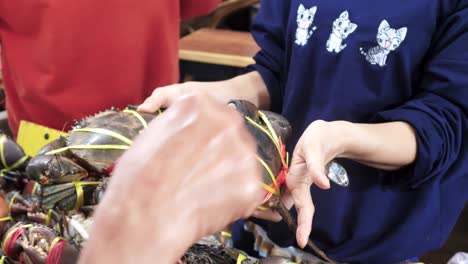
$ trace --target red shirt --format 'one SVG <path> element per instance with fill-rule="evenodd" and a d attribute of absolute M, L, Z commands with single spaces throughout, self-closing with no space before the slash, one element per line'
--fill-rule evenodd
<path fill-rule="evenodd" d="M 178 82 L 178 53 L 179 23 L 181 19 L 208 12 L 218 4 L 220 0 L 98 0 L 63 0 L 59 1 L 47 0 L 0 0 L 0 36 L 2 48 L 2 59 L 9 124 L 15 135 L 21 119 L 61 130 L 72 121 L 114 106 L 122 108 L 129 104 L 139 104 L 157 87 Z"/>

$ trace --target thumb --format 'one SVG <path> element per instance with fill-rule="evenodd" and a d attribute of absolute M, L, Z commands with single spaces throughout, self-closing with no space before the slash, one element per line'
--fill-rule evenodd
<path fill-rule="evenodd" d="M 150 97 L 149 97 L 140 105 L 138 106 L 137 111 L 142 112 L 153 113 L 157 111 L 161 107 L 161 103 L 159 103 L 158 99 Z"/>
<path fill-rule="evenodd" d="M 169 106 L 170 102 L 169 102 L 171 98 L 169 98 L 171 93 L 170 89 L 176 89 L 177 87 L 162 87 L 154 90 L 151 96 L 146 99 L 143 103 L 138 106 L 137 111 L 152 113 L 156 112 L 158 109 L 162 108 L 166 108 Z"/>

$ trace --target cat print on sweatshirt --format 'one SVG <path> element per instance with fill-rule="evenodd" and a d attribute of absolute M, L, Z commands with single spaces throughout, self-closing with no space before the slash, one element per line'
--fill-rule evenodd
<path fill-rule="evenodd" d="M 297 20 L 296 40 L 295 41 L 296 44 L 301 46 L 305 46 L 315 30 L 316 30 L 316 27 L 312 27 L 315 15 L 317 11 L 317 7 L 315 6 L 309 9 L 305 8 L 305 6 L 301 4 L 298 9 Z"/>
<path fill-rule="evenodd" d="M 346 48 L 347 44 L 343 43 L 346 38 L 357 29 L 358 26 L 350 21 L 348 11 L 343 11 L 337 19 L 333 22 L 332 31 L 329 38 L 326 43 L 326 47 L 328 52 L 333 52 L 338 53 Z"/>
<path fill-rule="evenodd" d="M 387 56 L 388 56 L 390 52 L 396 50 L 401 44 L 404 40 L 406 36 L 407 32 L 407 28 L 405 27 L 398 29 L 391 28 L 389 24 L 386 20 L 383 20 L 380 25 L 378 29 L 377 40 L 378 46 L 371 47 L 366 53 L 363 48 L 360 48 L 361 53 L 365 56 L 366 60 L 373 65 L 378 65 L 382 67 L 386 65 Z"/>

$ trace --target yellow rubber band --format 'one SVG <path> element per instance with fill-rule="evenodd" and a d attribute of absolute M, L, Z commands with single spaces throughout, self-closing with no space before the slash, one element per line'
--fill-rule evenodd
<path fill-rule="evenodd" d="M 17 168 L 23 164 L 28 158 L 27 156 L 24 156 L 16 162 L 10 167 L 5 167 L 4 169 L 0 170 L 0 176 L 4 176 L 4 173 L 8 171 L 11 171 Z"/>
<path fill-rule="evenodd" d="M 6 217 L 0 218 L 0 222 L 4 222 L 9 221 L 14 219 L 10 216 L 8 216 Z"/>
<path fill-rule="evenodd" d="M 228 232 L 224 231 L 222 231 L 221 234 L 223 236 L 231 238 L 232 236 L 232 234 Z"/>
<path fill-rule="evenodd" d="M 15 193 L 11 199 L 9 205 L 9 210 L 11 213 L 12 204 L 13 206 L 14 201 L 18 195 L 20 193 Z"/>
<path fill-rule="evenodd" d="M 96 185 L 102 184 L 101 183 L 103 182 L 99 181 L 80 181 L 82 182 L 78 182 L 83 186 Z"/>
<path fill-rule="evenodd" d="M 273 137 L 275 141 L 275 142 L 279 143 L 279 138 L 276 133 L 267 117 L 266 116 L 262 111 L 258 111 L 258 114 L 259 116 L 265 124 L 266 124 L 269 131 Z"/>
<path fill-rule="evenodd" d="M 279 142 L 277 142 L 272 134 L 267 130 L 261 126 L 249 117 L 247 116 L 244 117 L 250 122 L 248 123 L 250 123 L 255 126 L 263 132 L 271 139 L 275 146 L 277 150 L 280 157 L 282 157 L 281 151 L 279 146 Z"/>
<path fill-rule="evenodd" d="M 82 207 L 84 203 L 83 186 L 92 185 L 97 185 L 101 183 L 102 182 L 73 182 L 75 186 L 77 198 L 76 199 L 75 205 L 73 209 L 75 211 Z"/>
<path fill-rule="evenodd" d="M 279 156 L 283 163 L 289 166 L 289 154 L 290 153 L 286 152 L 286 157 L 283 157 L 280 144 L 280 140 L 273 128 L 270 122 L 266 116 L 262 111 L 257 111 L 260 118 L 265 124 L 268 128 L 266 129 L 249 117 L 245 116 L 246 120 L 260 130 L 266 134 L 271 140 L 275 146 L 278 152 Z M 280 190 L 276 180 L 276 178 L 268 164 L 259 157 L 256 157 L 265 169 L 270 177 L 274 186 L 274 188 L 268 185 L 263 184 L 264 189 L 273 194 L 280 194 Z"/>
<path fill-rule="evenodd" d="M 45 222 L 45 225 L 48 226 L 50 225 L 51 217 L 53 210 L 51 209 L 49 209 L 47 215 Z"/>
<path fill-rule="evenodd" d="M 8 241 L 13 233 L 20 227 L 16 227 L 18 228 L 15 228 L 5 235 L 3 240 L 2 243 L 2 249 L 4 253 L 6 251 L 5 248 L 6 241 Z"/>
<path fill-rule="evenodd" d="M 17 168 L 23 164 L 28 158 L 27 156 L 24 156 L 14 163 L 13 165 L 9 166 L 8 165 L 6 161 L 4 149 L 4 143 L 6 142 L 7 136 L 3 134 L 2 134 L 0 138 L 0 159 L 2 164 L 4 168 L 1 170 L 0 171 L 0 176 L 3 177 L 5 172 L 13 170 Z"/>
<path fill-rule="evenodd" d="M 83 206 L 84 200 L 83 194 L 83 190 L 82 186 L 80 182 L 74 182 L 74 183 L 76 190 L 76 194 L 77 196 L 74 208 L 72 209 L 76 211 L 77 210 Z"/>
<path fill-rule="evenodd" d="M 144 128 L 147 128 L 148 126 L 147 122 L 146 121 L 141 115 L 141 114 L 136 111 L 128 109 L 126 109 L 122 112 L 131 113 L 133 115 L 140 121 Z"/>
<path fill-rule="evenodd" d="M 124 136 L 120 134 L 110 130 L 101 128 L 82 128 L 80 129 L 76 129 L 71 132 L 88 132 L 92 133 L 101 134 L 113 137 L 129 145 L 131 145 L 133 141 Z"/>
<path fill-rule="evenodd" d="M 7 169 L 11 170 L 15 169 L 23 164 L 28 158 L 27 156 L 24 156 L 16 162 L 10 167 Z"/>
<path fill-rule="evenodd" d="M 289 154 L 286 150 L 286 157 L 283 157 L 281 152 L 280 145 L 280 139 L 277 135 L 270 122 L 266 116 L 262 111 L 258 111 L 258 113 L 260 117 L 267 126 L 271 134 L 276 141 L 275 140 L 275 144 L 279 153 L 281 159 L 285 158 L 285 163 L 288 168 L 289 166 Z"/>
<path fill-rule="evenodd" d="M 278 194 L 280 193 L 276 190 L 272 188 L 268 185 L 264 183 L 262 183 L 264 189 L 268 192 L 274 194 Z"/>
<path fill-rule="evenodd" d="M 38 189 L 40 185 L 36 182 L 35 183 L 32 191 L 32 195 L 35 195 L 37 190 Z"/>
<path fill-rule="evenodd" d="M 125 150 L 129 148 L 129 146 L 127 145 L 74 145 L 66 147 L 68 149 L 99 149 L 103 150 L 110 149 L 120 149 Z"/>
<path fill-rule="evenodd" d="M 126 150 L 130 147 L 127 145 L 71 145 L 73 146 L 69 146 L 54 150 L 44 153 L 47 155 L 52 155 L 60 153 L 70 149 L 88 149 L 107 150 L 113 149 L 122 150 Z"/>
<path fill-rule="evenodd" d="M 56 237 L 52 242 L 50 247 L 49 248 L 49 253 L 50 253 L 59 241 L 65 240 L 64 238 L 60 237 Z"/>
<path fill-rule="evenodd" d="M 26 156 L 24 156 L 11 166 L 10 169 L 15 169 L 20 166 L 25 162 L 27 161 L 28 157 L 29 156 L 24 155 Z"/>
<path fill-rule="evenodd" d="M 27 229 L 33 226 L 32 224 L 26 224 L 28 225 L 19 226 L 15 228 L 5 235 L 5 236 L 2 242 L 2 248 L 5 253 L 5 245 L 6 241 L 7 241 L 11 238 L 12 234 L 18 230 L 18 229 L 22 227 L 26 229 Z"/>
<path fill-rule="evenodd" d="M 4 151 L 4 143 L 5 143 L 7 138 L 5 134 L 2 134 L 0 138 L 0 151 L 1 161 L 4 168 L 8 167 L 6 163 L 6 161 Z"/>
<path fill-rule="evenodd" d="M 242 254 L 238 254 L 240 255 L 238 256 L 236 264 L 242 264 L 243 261 L 247 259 L 248 258 L 244 255 Z"/>
<path fill-rule="evenodd" d="M 269 175 L 271 179 L 274 186 L 274 190 L 279 189 L 278 185 L 277 184 L 276 178 L 272 171 L 271 172 L 271 168 L 259 157 L 257 157 L 257 158 L 261 164 L 267 171 L 267 172 Z"/>
<path fill-rule="evenodd" d="M 62 148 L 61 148 L 49 151 L 44 154 L 46 155 L 52 155 L 60 153 L 70 149 L 69 147 L 64 147 Z"/>

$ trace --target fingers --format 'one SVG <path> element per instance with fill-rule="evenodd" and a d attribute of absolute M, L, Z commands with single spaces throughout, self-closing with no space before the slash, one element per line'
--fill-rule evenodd
<path fill-rule="evenodd" d="M 312 183 L 316 183 L 312 174 L 317 173 L 318 163 L 310 163 L 314 166 L 309 166 L 308 160 L 309 158 L 318 159 L 314 152 L 309 152 L 306 157 L 304 149 L 303 140 L 300 140 L 295 149 L 287 179 L 287 188 L 288 190 L 283 197 L 284 204 L 289 208 L 294 204 L 298 215 L 297 221 L 298 227 L 296 231 L 296 238 L 298 245 L 302 248 L 306 246 L 311 231 L 313 215 L 315 210 L 311 197 L 310 188 Z"/>
<path fill-rule="evenodd" d="M 243 201 L 244 209 L 239 211 L 241 212 L 240 218 L 245 218 L 250 216 L 256 209 L 258 204 L 262 201 L 263 195 L 263 191 L 261 185 L 261 170 L 255 157 L 254 158 L 251 163 L 246 164 L 245 168 L 246 175 L 241 182 L 240 186 L 242 186 L 242 192 L 239 196 Z"/>
<path fill-rule="evenodd" d="M 140 107 L 150 111 L 155 111 L 160 107 L 173 104 L 160 118 L 153 119 L 143 133 L 135 138 L 131 147 L 121 158 L 115 170 L 106 196 L 101 204 L 108 209 L 97 209 L 97 223 L 123 223 L 122 232 L 107 233 L 123 242 L 145 241 L 151 245 L 161 241 L 172 246 L 188 246 L 187 242 L 196 241 L 203 236 L 211 234 L 236 219 L 250 215 L 263 198 L 264 191 L 261 186 L 262 178 L 262 169 L 256 158 L 257 148 L 254 140 L 247 130 L 242 117 L 235 111 L 213 98 L 199 94 L 184 96 L 174 100 L 162 90 L 154 93 L 155 101 L 148 99 L 148 105 Z M 134 224 L 154 227 L 149 231 L 135 232 Z M 139 175 L 138 182 L 127 175 Z M 132 199 L 123 199 L 120 193 L 125 193 Z M 114 201 L 119 201 L 118 206 L 111 206 Z M 154 237 L 164 238 L 154 241 Z M 130 210 L 133 214 L 124 214 Z"/>
<path fill-rule="evenodd" d="M 281 200 L 285 207 L 289 209 L 293 206 L 294 202 L 291 191 L 297 186 L 299 182 L 307 181 L 309 184 L 310 180 L 308 177 L 307 169 L 306 165 L 300 155 L 296 155 L 300 148 L 297 148 L 297 150 L 291 161 L 291 164 L 287 178 L 286 185 L 283 189 L 281 195 Z M 266 210 L 257 210 L 253 215 L 254 217 L 271 221 L 277 222 L 281 220 L 282 218 L 277 212 L 271 209 Z M 301 144 L 301 140 L 298 141 L 298 147 Z"/>
<path fill-rule="evenodd" d="M 286 189 L 282 194 L 281 200 L 287 209 L 291 208 L 293 203 L 297 211 L 298 215 L 297 221 L 298 227 L 296 231 L 296 237 L 298 245 L 302 248 L 306 246 L 311 232 L 314 213 L 315 211 L 311 195 L 310 188 L 312 184 L 316 184 L 319 188 L 326 189 L 330 189 L 330 181 L 325 173 L 326 163 L 333 159 L 336 151 L 330 148 L 326 145 L 328 133 L 323 122 L 318 122 L 313 126 L 311 126 L 307 129 L 299 140 L 294 151 L 286 181 Z M 280 218 L 278 214 L 270 210 L 268 211 L 255 211 L 254 216 L 260 218 L 274 221 L 278 221 Z"/>
<path fill-rule="evenodd" d="M 138 106 L 137 111 L 152 113 L 156 112 L 159 108 L 160 109 L 165 102 L 165 97 L 160 94 L 164 94 L 164 88 L 160 88 L 155 90 L 154 90 L 151 96 L 146 99 L 143 103 Z"/>
<path fill-rule="evenodd" d="M 330 182 L 328 178 L 325 174 L 325 167 L 326 165 L 324 159 L 324 155 L 321 151 L 316 149 L 310 144 L 306 144 L 301 147 L 301 153 L 306 164 L 308 173 L 311 177 L 312 182 L 316 185 L 322 189 L 330 189 Z"/>
<path fill-rule="evenodd" d="M 197 93 L 184 96 L 176 100 L 166 113 L 170 115 L 174 114 L 178 116 L 183 115 L 187 117 L 179 119 L 179 123 L 187 122 L 186 126 L 180 128 L 179 134 L 184 135 L 184 143 L 178 151 L 177 155 L 180 159 L 184 151 L 191 146 L 198 151 L 191 154 L 184 163 L 189 168 L 180 184 L 183 188 L 178 193 L 178 197 L 183 197 L 181 204 L 187 207 L 193 207 L 193 222 L 198 223 L 200 234 L 206 234 L 214 230 L 212 226 L 207 226 L 207 219 L 215 219 L 219 226 L 225 225 L 234 220 L 250 215 L 261 201 L 263 192 L 261 188 L 261 167 L 256 158 L 257 148 L 253 136 L 248 132 L 241 114 L 211 97 Z M 201 204 L 193 200 L 194 196 L 205 202 Z M 171 121 L 171 127 L 178 126 Z"/>
<path fill-rule="evenodd" d="M 298 186 L 292 191 L 292 195 L 294 202 L 295 207 L 298 214 L 298 227 L 296 233 L 296 237 L 299 247 L 304 248 L 306 245 L 311 231 L 312 225 L 312 221 L 315 209 L 312 200 L 310 192 L 310 185 L 303 183 Z"/>
<path fill-rule="evenodd" d="M 319 161 L 317 162 L 312 161 L 308 161 L 307 164 L 308 171 L 312 180 L 312 182 L 320 188 L 323 189 L 329 189 L 330 187 L 330 182 L 327 176 L 325 176 L 325 165 L 324 163 Z"/>
<path fill-rule="evenodd" d="M 257 206 L 262 200 L 263 190 L 261 186 L 262 178 L 262 172 L 261 167 L 256 157 L 257 147 L 254 138 L 247 130 L 243 119 L 238 112 L 229 108 L 225 105 L 213 100 L 213 103 L 220 104 L 227 113 L 214 119 L 220 118 L 219 123 L 223 125 L 223 130 L 225 131 L 222 135 L 221 140 L 213 141 L 213 150 L 209 150 L 211 154 L 217 157 L 220 162 L 219 158 L 226 156 L 226 152 L 231 153 L 232 157 L 230 165 L 232 168 L 224 167 L 232 173 L 228 180 L 228 186 L 232 187 L 234 199 L 231 209 L 236 208 L 240 214 L 238 216 L 239 218 L 251 215 Z M 221 112 L 217 111 L 216 116 Z M 227 164 L 222 166 L 229 166 Z"/>
<path fill-rule="evenodd" d="M 174 99 L 174 94 L 180 85 L 170 85 L 172 86 L 163 87 L 155 89 L 150 97 L 147 98 L 142 104 L 138 106 L 137 111 L 152 113 L 156 112 L 158 109 L 165 108 L 169 107 Z"/>

